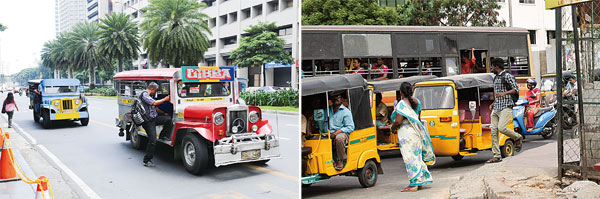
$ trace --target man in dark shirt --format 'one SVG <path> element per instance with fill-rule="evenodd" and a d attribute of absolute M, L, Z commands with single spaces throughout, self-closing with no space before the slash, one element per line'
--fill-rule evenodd
<path fill-rule="evenodd" d="M 148 143 L 145 156 L 143 160 L 144 166 L 149 167 L 155 167 L 151 160 L 154 154 L 156 142 L 156 125 L 163 125 L 163 128 L 160 134 L 162 139 L 168 140 L 169 135 L 172 130 L 172 122 L 170 117 L 162 115 L 158 115 L 155 107 L 159 105 L 169 101 L 171 96 L 168 96 L 160 100 L 154 100 L 151 96 L 155 95 L 159 85 L 152 81 L 147 87 L 147 90 L 141 93 L 141 98 L 142 104 L 146 110 L 148 110 L 147 114 L 150 119 L 141 125 L 145 130 L 147 134 L 148 138 Z"/>

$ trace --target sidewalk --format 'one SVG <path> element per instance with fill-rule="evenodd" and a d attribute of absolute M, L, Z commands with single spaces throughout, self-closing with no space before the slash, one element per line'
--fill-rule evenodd
<path fill-rule="evenodd" d="M 7 120 L 4 114 L 0 119 L 0 126 L 3 132 L 9 132 L 13 152 L 17 161 L 28 177 L 36 179 L 40 176 L 46 176 L 49 180 L 50 185 L 52 188 L 55 198 L 63 198 L 67 199 L 74 198 L 82 198 L 71 188 L 75 185 L 64 177 L 61 171 L 53 166 L 42 154 L 35 146 L 30 143 L 16 130 L 15 126 L 12 128 L 7 128 Z M 13 182 L 0 183 L 0 198 L 35 198 L 36 185 L 30 185 L 22 181 L 15 181 Z"/>
<path fill-rule="evenodd" d="M 586 187 L 588 193 L 576 193 L 572 192 L 564 193 L 557 178 L 557 166 L 558 162 L 557 157 L 557 143 L 553 142 L 542 146 L 519 153 L 512 157 L 506 158 L 500 163 L 491 164 L 487 163 L 483 166 L 462 176 L 459 181 L 453 184 L 450 189 L 450 198 L 455 199 L 486 198 L 513 198 L 517 199 L 524 198 L 596 198 L 600 197 L 600 186 L 596 185 L 595 186 Z"/>

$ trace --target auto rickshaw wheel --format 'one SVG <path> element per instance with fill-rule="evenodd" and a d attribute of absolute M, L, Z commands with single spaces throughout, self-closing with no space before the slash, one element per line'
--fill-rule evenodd
<path fill-rule="evenodd" d="M 505 144 L 501 147 L 501 154 L 502 158 L 504 158 L 512 156 L 514 153 L 514 142 L 511 140 L 506 140 Z"/>
<path fill-rule="evenodd" d="M 377 172 L 378 174 L 377 166 L 374 162 L 373 160 L 367 160 L 364 167 L 359 171 L 359 181 L 363 188 L 373 187 L 376 184 L 377 180 Z"/>
<path fill-rule="evenodd" d="M 184 166 L 189 173 L 196 175 L 200 174 L 208 169 L 208 149 L 207 144 L 196 135 L 192 133 L 187 133 L 184 137 L 182 141 L 182 147 L 181 154 L 183 161 Z"/>
<path fill-rule="evenodd" d="M 49 111 L 42 111 L 42 115 L 43 119 L 42 124 L 43 128 L 47 129 L 50 128 L 51 124 L 50 118 Z"/>
<path fill-rule="evenodd" d="M 130 141 L 133 149 L 141 149 L 146 146 L 147 140 L 147 138 L 138 134 L 138 128 L 136 128 L 132 127 L 132 128 L 130 131 Z"/>
<path fill-rule="evenodd" d="M 462 160 L 464 156 L 463 156 L 459 154 L 452 156 L 452 159 L 456 161 L 458 161 Z"/>

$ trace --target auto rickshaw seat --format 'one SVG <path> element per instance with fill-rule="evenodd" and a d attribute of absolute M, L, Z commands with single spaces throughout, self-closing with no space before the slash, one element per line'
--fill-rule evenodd
<path fill-rule="evenodd" d="M 484 124 L 491 124 L 491 114 L 492 110 L 488 107 L 494 102 L 491 100 L 483 100 L 485 101 L 481 101 L 480 110 L 481 108 L 481 123 Z"/>
<path fill-rule="evenodd" d="M 469 109 L 469 101 L 467 100 L 459 100 L 458 106 L 459 118 L 460 122 L 462 123 L 466 122 L 463 120 L 473 120 L 471 113 Z M 476 119 L 479 114 L 479 108 L 477 108 L 475 113 Z M 468 121 L 465 123 L 473 123 L 473 121 Z"/>

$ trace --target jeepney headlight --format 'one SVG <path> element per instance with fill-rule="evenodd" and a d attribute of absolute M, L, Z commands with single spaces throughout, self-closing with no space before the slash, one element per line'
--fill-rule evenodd
<path fill-rule="evenodd" d="M 60 101 L 56 100 L 58 101 L 54 101 L 53 105 L 55 106 L 59 106 L 60 105 Z"/>
<path fill-rule="evenodd" d="M 257 112 L 255 111 L 251 111 L 249 115 L 249 120 L 251 123 L 255 123 L 259 120 L 259 116 Z"/>
<path fill-rule="evenodd" d="M 255 132 L 259 129 L 258 128 L 257 125 L 253 125 L 252 127 L 252 131 Z"/>
<path fill-rule="evenodd" d="M 79 100 L 75 100 L 75 104 L 78 105 L 82 102 L 78 99 Z"/>
<path fill-rule="evenodd" d="M 214 124 L 218 126 L 223 124 L 225 120 L 223 113 L 219 112 L 218 112 L 213 115 Z"/>

